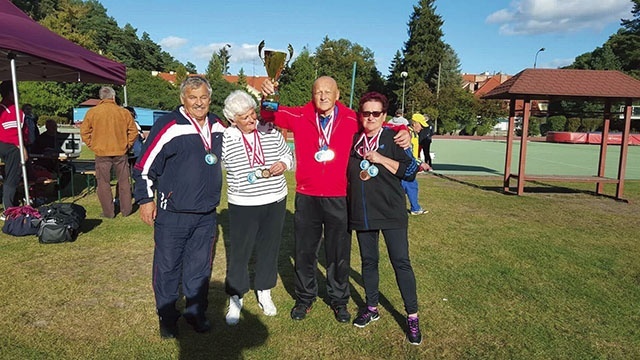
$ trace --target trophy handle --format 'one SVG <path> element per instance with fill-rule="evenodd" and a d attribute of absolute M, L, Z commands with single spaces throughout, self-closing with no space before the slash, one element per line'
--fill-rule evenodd
<path fill-rule="evenodd" d="M 259 43 L 258 47 L 258 51 L 259 57 L 266 66 L 264 58 L 262 56 L 262 51 L 265 45 L 265 41 L 263 40 Z"/>
<path fill-rule="evenodd" d="M 293 56 L 294 51 L 292 46 L 293 45 L 289 44 L 287 50 L 288 48 L 289 56 L 289 57 L 285 65 L 285 67 L 287 67 L 289 62 L 290 62 Z"/>

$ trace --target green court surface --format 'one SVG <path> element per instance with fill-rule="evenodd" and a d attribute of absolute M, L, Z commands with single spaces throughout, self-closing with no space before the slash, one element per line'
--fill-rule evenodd
<path fill-rule="evenodd" d="M 433 164 L 433 172 L 446 175 L 486 175 L 503 176 L 506 150 L 506 140 L 478 140 L 434 139 L 430 151 L 436 155 Z M 527 154 L 525 174 L 538 175 L 593 176 L 597 175 L 600 145 L 535 142 L 530 141 L 527 145 Z M 640 179 L 640 146 L 629 146 L 625 179 Z M 606 177 L 617 178 L 620 149 L 620 145 L 608 145 L 607 150 L 607 156 L 605 172 Z M 515 140 L 511 168 L 511 173 L 517 173 L 517 166 L 519 158 L 520 142 Z"/>

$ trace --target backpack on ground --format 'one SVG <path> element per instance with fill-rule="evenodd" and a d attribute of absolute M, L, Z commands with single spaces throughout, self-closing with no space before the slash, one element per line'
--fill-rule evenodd
<path fill-rule="evenodd" d="M 27 204 L 26 206 L 19 206 L 7 208 L 4 213 L 5 221 L 2 227 L 2 231 L 6 234 L 14 236 L 21 236 L 34 235 L 37 233 L 39 220 L 41 216 L 37 210 Z"/>

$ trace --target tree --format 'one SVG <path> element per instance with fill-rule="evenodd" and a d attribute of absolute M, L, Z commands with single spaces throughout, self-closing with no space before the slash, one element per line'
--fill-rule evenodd
<path fill-rule="evenodd" d="M 186 71 L 190 74 L 197 74 L 197 70 L 196 65 L 190 62 L 187 62 L 185 65 Z"/>
<path fill-rule="evenodd" d="M 24 12 L 28 15 L 34 20 L 39 22 L 40 21 L 49 14 L 55 12 L 58 1 L 56 0 L 12 0 L 13 4 Z"/>
<path fill-rule="evenodd" d="M 233 90 L 244 89 L 237 85 L 227 82 L 223 77 L 222 50 L 215 53 L 213 53 L 207 67 L 207 70 L 205 76 L 210 83 L 213 91 L 210 108 L 211 111 L 222 116 L 222 110 L 224 106 L 224 101 L 226 98 Z"/>
<path fill-rule="evenodd" d="M 89 15 L 90 8 L 83 3 L 72 0 L 59 0 L 59 10 L 47 15 L 40 23 L 50 30 L 68 39 L 81 46 L 98 53 L 99 49 L 93 38 L 95 37 L 95 30 L 80 31 L 79 26 L 80 22 Z"/>
<path fill-rule="evenodd" d="M 410 18 L 408 25 L 409 29 L 408 32 L 409 38 L 405 43 L 403 68 L 416 79 L 421 79 L 427 83 L 434 93 L 437 85 L 438 68 L 445 56 L 445 44 L 442 39 L 443 35 L 441 28 L 444 22 L 440 16 L 435 13 L 435 0 L 420 0 L 418 6 L 414 6 L 414 10 Z"/>
<path fill-rule="evenodd" d="M 571 65 L 566 68 L 581 69 L 604 70 L 622 70 L 621 62 L 617 57 L 609 43 L 606 43 L 601 47 L 596 48 L 593 52 L 583 54 L 577 57 L 572 65 Z"/>
<path fill-rule="evenodd" d="M 228 74 L 230 55 L 227 46 L 223 46 L 219 51 L 218 54 L 221 60 L 222 60 L 222 64 L 223 68 L 222 69 L 222 74 L 224 75 Z"/>
<path fill-rule="evenodd" d="M 238 80 L 237 82 L 238 86 L 243 87 L 241 88 L 246 88 L 247 84 L 247 79 L 243 68 L 241 68 L 238 74 Z"/>
<path fill-rule="evenodd" d="M 474 99 L 472 94 L 466 91 L 459 86 L 449 86 L 441 89 L 440 95 L 437 99 L 438 119 L 438 133 L 442 134 L 446 133 L 453 134 L 460 130 L 464 133 L 472 135 L 477 125 L 477 115 L 474 110 Z"/>
<path fill-rule="evenodd" d="M 426 109 L 430 106 L 435 105 L 435 97 L 426 83 L 422 79 L 418 79 L 415 83 L 410 84 L 405 90 L 405 112 L 408 114 L 419 113 L 424 114 Z"/>
<path fill-rule="evenodd" d="M 436 78 L 436 93 L 439 87 L 460 86 L 462 85 L 462 80 L 460 68 L 460 61 L 454 49 L 450 45 L 445 43 L 444 46 L 444 51 L 442 60 L 440 64 Z"/>
<path fill-rule="evenodd" d="M 183 66 L 179 66 L 176 71 L 176 84 L 182 84 L 183 81 L 187 78 L 188 74 L 186 68 Z"/>
<path fill-rule="evenodd" d="M 480 136 L 487 134 L 499 121 L 499 119 L 504 118 L 508 116 L 508 110 L 503 101 L 499 100 L 493 100 L 475 99 L 475 106 L 478 122 L 476 131 Z"/>
<path fill-rule="evenodd" d="M 285 105 L 292 106 L 297 106 L 302 105 L 310 101 L 311 97 L 311 91 L 313 83 L 317 77 L 315 61 L 306 47 L 304 47 L 296 58 L 289 67 L 284 70 L 280 82 L 279 90 L 280 94 L 280 102 Z"/>
<path fill-rule="evenodd" d="M 169 110 L 173 110 L 180 104 L 179 93 L 179 87 L 170 83 L 159 77 L 151 75 L 151 71 L 135 69 L 129 69 L 127 72 L 127 83 L 128 101 L 129 105 L 149 108 L 154 109 Z M 148 95 L 153 93 L 153 97 Z"/>
<path fill-rule="evenodd" d="M 318 76 L 328 75 L 334 78 L 338 84 L 340 91 L 342 103 L 348 104 L 349 99 L 353 98 L 356 103 L 360 96 L 371 89 L 371 85 L 382 84 L 382 79 L 380 73 L 376 70 L 373 52 L 369 49 L 345 39 L 331 40 L 325 36 L 322 43 L 316 48 L 315 61 Z M 355 80 L 353 90 L 351 86 L 353 76 L 354 62 L 356 66 Z"/>
<path fill-rule="evenodd" d="M 389 69 L 389 75 L 386 80 L 384 91 L 385 94 L 388 98 L 390 107 L 389 112 L 391 114 L 395 113 L 396 110 L 402 107 L 402 88 L 403 82 L 407 80 L 402 78 L 401 74 L 404 70 L 403 63 L 403 59 L 400 51 L 398 49 L 391 62 Z"/>

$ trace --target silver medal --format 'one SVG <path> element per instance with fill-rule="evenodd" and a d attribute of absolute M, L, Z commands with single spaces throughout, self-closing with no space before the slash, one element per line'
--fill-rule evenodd
<path fill-rule="evenodd" d="M 367 170 L 367 171 L 371 177 L 374 177 L 378 175 L 379 171 L 379 170 L 375 165 L 371 165 Z"/>
<path fill-rule="evenodd" d="M 213 165 L 217 163 L 218 159 L 216 155 L 211 153 L 209 153 L 205 155 L 205 162 L 209 165 Z"/>

